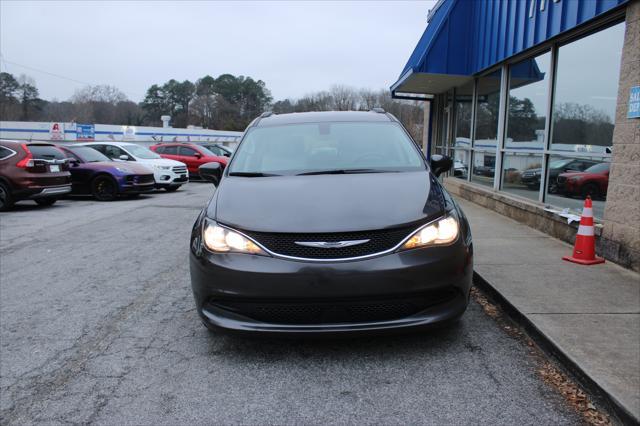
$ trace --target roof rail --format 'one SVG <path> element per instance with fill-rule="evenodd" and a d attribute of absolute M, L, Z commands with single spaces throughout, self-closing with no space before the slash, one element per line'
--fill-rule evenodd
<path fill-rule="evenodd" d="M 263 112 L 260 116 L 260 118 L 265 118 L 270 116 L 274 114 L 272 111 L 266 111 L 268 112 Z"/>
<path fill-rule="evenodd" d="M 387 112 L 382 108 L 380 107 L 375 107 L 371 109 L 370 108 L 370 112 L 381 113 L 383 114 Z"/>

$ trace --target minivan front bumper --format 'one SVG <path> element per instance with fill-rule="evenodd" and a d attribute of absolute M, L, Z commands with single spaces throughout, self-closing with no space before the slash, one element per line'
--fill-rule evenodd
<path fill-rule="evenodd" d="M 213 254 L 198 246 L 197 238 L 193 242 L 190 258 L 191 280 L 198 313 L 208 327 L 244 333 L 274 333 L 290 335 L 366 333 L 392 331 L 425 327 L 457 319 L 466 311 L 472 279 L 472 247 L 459 238 L 457 242 L 449 246 L 424 248 L 388 254 L 362 260 L 334 262 L 297 261 L 273 257 L 244 254 Z"/>

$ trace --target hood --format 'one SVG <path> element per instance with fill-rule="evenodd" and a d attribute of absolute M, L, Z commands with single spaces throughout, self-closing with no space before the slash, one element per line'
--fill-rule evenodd
<path fill-rule="evenodd" d="M 224 177 L 208 207 L 207 216 L 231 227 L 249 231 L 276 232 L 341 232 L 383 229 L 430 220 L 440 216 L 444 211 L 444 200 L 441 188 L 426 171 L 414 172 L 358 174 L 267 177 L 252 178 L 240 177 Z"/>
<path fill-rule="evenodd" d="M 118 162 L 112 161 L 106 162 L 97 162 L 83 163 L 80 167 L 87 168 L 92 170 L 111 171 L 115 171 L 116 167 L 127 171 L 132 174 L 152 174 L 153 172 L 150 168 L 141 164 L 137 164 L 134 162 Z M 74 169 L 70 166 L 70 170 Z"/>
<path fill-rule="evenodd" d="M 174 167 L 177 166 L 185 166 L 185 164 L 181 162 L 174 160 L 162 158 L 158 159 L 137 159 L 136 162 L 142 165 L 157 165 Z"/>

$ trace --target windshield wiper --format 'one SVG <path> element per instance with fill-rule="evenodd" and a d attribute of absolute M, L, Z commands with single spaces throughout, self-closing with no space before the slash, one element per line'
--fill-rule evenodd
<path fill-rule="evenodd" d="M 308 175 L 313 175 L 334 174 L 347 174 L 370 173 L 380 173 L 389 172 L 386 170 L 365 168 L 361 168 L 359 169 L 334 169 L 313 171 L 305 172 L 297 174 L 297 176 Z"/>
<path fill-rule="evenodd" d="M 252 177 L 265 177 L 282 176 L 282 175 L 270 173 L 254 172 L 231 172 L 230 171 L 229 176 Z"/>

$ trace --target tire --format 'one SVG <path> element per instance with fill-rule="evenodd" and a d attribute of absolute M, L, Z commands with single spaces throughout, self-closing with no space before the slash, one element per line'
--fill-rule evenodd
<path fill-rule="evenodd" d="M 582 186 L 581 191 L 582 198 L 587 198 L 585 197 L 589 196 L 593 199 L 597 199 L 600 195 L 600 193 L 599 189 L 597 185 L 593 183 L 587 183 Z"/>
<path fill-rule="evenodd" d="M 114 179 L 108 176 L 97 176 L 91 183 L 92 195 L 99 201 L 112 201 L 116 198 L 118 193 L 117 188 L 117 184 Z"/>
<path fill-rule="evenodd" d="M 166 191 L 169 192 L 174 192 L 178 190 L 181 186 L 182 185 L 177 185 L 179 186 L 170 186 L 165 188 Z"/>
<path fill-rule="evenodd" d="M 13 207 L 14 201 L 8 186 L 0 181 L 0 211 L 8 211 Z"/>
<path fill-rule="evenodd" d="M 34 200 L 38 205 L 43 206 L 50 206 L 56 203 L 57 199 L 53 198 L 40 198 Z"/>

